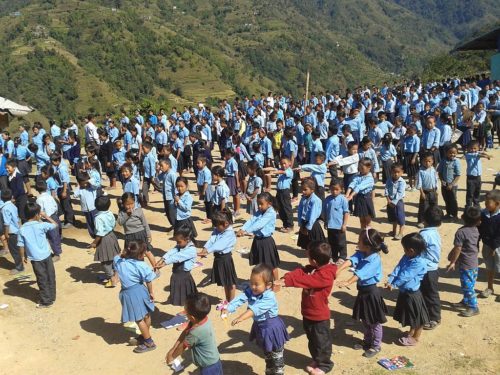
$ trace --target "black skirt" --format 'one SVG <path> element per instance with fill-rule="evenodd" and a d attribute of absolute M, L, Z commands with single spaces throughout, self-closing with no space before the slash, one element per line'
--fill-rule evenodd
<path fill-rule="evenodd" d="M 352 318 L 356 320 L 360 320 L 369 324 L 383 323 L 387 322 L 386 315 L 388 313 L 386 304 L 385 303 L 376 284 L 366 286 L 358 286 L 358 294 L 355 301 Z"/>
<path fill-rule="evenodd" d="M 241 180 L 245 179 L 248 175 L 247 167 L 245 162 L 241 160 L 239 161 L 238 162 L 238 175 L 240 179 Z"/>
<path fill-rule="evenodd" d="M 152 244 L 148 242 L 146 230 L 142 231 L 133 233 L 125 234 L 125 248 L 127 248 L 130 242 L 133 241 L 142 241 L 146 243 L 147 244 L 147 248 L 148 252 L 153 250 Z"/>
<path fill-rule="evenodd" d="M 168 298 L 167 303 L 177 306 L 184 306 L 186 298 L 190 295 L 197 292 L 197 288 L 193 278 L 190 272 L 183 269 L 184 263 L 176 263 L 173 267 L 173 272 L 170 279 L 170 294 Z"/>
<path fill-rule="evenodd" d="M 233 260 L 231 253 L 224 254 L 222 253 L 214 253 L 214 261 L 212 270 L 211 275 L 211 282 L 215 283 L 219 286 L 229 286 L 236 285 L 237 281 L 237 277 Z"/>
<path fill-rule="evenodd" d="M 28 177 L 30 172 L 31 172 L 31 165 L 25 160 L 18 160 L 17 163 L 18 163 L 17 167 L 20 173 L 23 177 Z"/>
<path fill-rule="evenodd" d="M 280 260 L 277 248 L 274 240 L 272 236 L 268 237 L 255 237 L 252 243 L 251 250 L 249 257 L 249 265 L 256 265 L 262 263 L 269 265 L 273 268 L 277 268 L 280 264 Z"/>
<path fill-rule="evenodd" d="M 419 166 L 418 155 L 414 164 L 410 164 L 415 154 L 413 153 L 405 153 L 404 156 L 403 163 L 405 174 L 406 172 L 408 176 L 414 176 L 418 173 L 419 169 Z"/>
<path fill-rule="evenodd" d="M 393 317 L 397 321 L 404 327 L 409 326 L 412 328 L 417 328 L 429 323 L 429 314 L 422 295 L 420 291 L 415 292 L 399 292 Z"/>
<path fill-rule="evenodd" d="M 354 216 L 360 217 L 369 216 L 373 218 L 375 217 L 375 211 L 372 199 L 371 192 L 367 192 L 369 193 L 363 194 L 359 193 L 354 196 Z"/>
<path fill-rule="evenodd" d="M 299 232 L 297 243 L 297 247 L 298 246 L 303 249 L 306 249 L 309 243 L 313 241 L 326 241 L 326 236 L 325 238 L 324 232 L 319 221 L 320 220 L 317 220 L 312 227 L 312 228 L 308 233 L 307 235 L 303 234 Z"/>
<path fill-rule="evenodd" d="M 182 226 L 186 226 L 190 228 L 191 232 L 191 238 L 193 239 L 197 237 L 198 235 L 196 228 L 193 221 L 191 217 L 187 218 L 189 219 L 180 220 L 176 220 L 174 228 L 174 237 L 177 232 L 178 228 Z"/>

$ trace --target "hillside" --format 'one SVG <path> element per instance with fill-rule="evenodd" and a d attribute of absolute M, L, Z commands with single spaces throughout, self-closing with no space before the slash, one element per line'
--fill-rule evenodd
<path fill-rule="evenodd" d="M 358 0 L 354 2 L 345 0 L 280 0 L 276 1 L 210 0 L 181 1 L 175 0 L 23 0 L 0 2 L 0 95 L 35 106 L 43 115 L 64 118 L 88 112 L 118 111 L 121 107 L 182 104 L 271 90 L 289 92 L 298 95 L 303 91 L 306 71 L 311 70 L 311 87 L 317 91 L 329 88 L 343 88 L 357 84 L 382 82 L 420 74 L 427 61 L 437 55 L 445 54 L 464 37 L 498 20 L 500 12 L 494 0 L 467 2 L 457 1 Z"/>

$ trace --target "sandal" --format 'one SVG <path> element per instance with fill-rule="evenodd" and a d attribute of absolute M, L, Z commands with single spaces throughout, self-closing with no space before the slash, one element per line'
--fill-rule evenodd
<path fill-rule="evenodd" d="M 439 321 L 430 321 L 430 322 L 426 324 L 423 326 L 424 330 L 433 330 L 439 326 L 441 322 Z"/>
<path fill-rule="evenodd" d="M 493 290 L 488 288 L 480 292 L 479 297 L 483 298 L 487 298 L 491 296 L 493 294 Z"/>
<path fill-rule="evenodd" d="M 365 351 L 362 355 L 362 356 L 367 358 L 371 358 L 381 351 L 381 348 L 370 347 L 369 349 L 365 350 Z"/>
<path fill-rule="evenodd" d="M 415 340 L 412 336 L 406 336 L 408 337 L 403 337 L 398 340 L 401 345 L 404 346 L 416 346 L 418 342 L 419 341 Z"/>
<path fill-rule="evenodd" d="M 135 353 L 143 353 L 157 349 L 156 348 L 156 344 L 153 342 L 152 341 L 149 345 L 145 340 L 145 342 L 137 346 L 133 351 Z"/>

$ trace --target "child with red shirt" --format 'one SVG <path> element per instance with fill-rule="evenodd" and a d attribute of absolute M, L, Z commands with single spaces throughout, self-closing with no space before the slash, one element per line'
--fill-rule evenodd
<path fill-rule="evenodd" d="M 309 374 L 316 375 L 326 374 L 332 370 L 333 366 L 333 361 L 331 360 L 332 350 L 332 339 L 330 331 L 330 310 L 328 306 L 328 301 L 336 274 L 337 266 L 329 263 L 331 258 L 331 247 L 327 242 L 315 241 L 308 246 L 307 252 L 309 260 L 309 265 L 285 274 L 283 278 L 285 287 L 290 287 L 303 288 L 301 303 L 301 312 L 303 316 L 303 327 L 306 333 L 308 340 L 308 346 L 313 362 L 306 368 Z"/>

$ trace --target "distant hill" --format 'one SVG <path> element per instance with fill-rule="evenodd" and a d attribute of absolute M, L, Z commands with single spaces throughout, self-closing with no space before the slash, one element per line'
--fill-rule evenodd
<path fill-rule="evenodd" d="M 480 29 L 497 22 L 500 17 L 500 8 L 496 0 L 476 0 L 472 2 L 453 0 L 355 0 L 277 0 L 273 1 L 215 0 L 18 0 L 0 2 L 0 95 L 32 105 L 46 117 L 65 118 L 89 112 L 118 112 L 121 107 L 186 104 L 245 94 L 273 91 L 290 92 L 298 96 L 303 92 L 306 72 L 311 71 L 311 87 L 317 91 L 412 77 L 425 72 L 429 77 L 442 65 L 455 66 L 455 58 L 444 56 L 458 42 Z M 483 58 L 474 60 L 479 69 L 488 65 Z M 428 62 L 437 56 L 433 67 Z"/>

